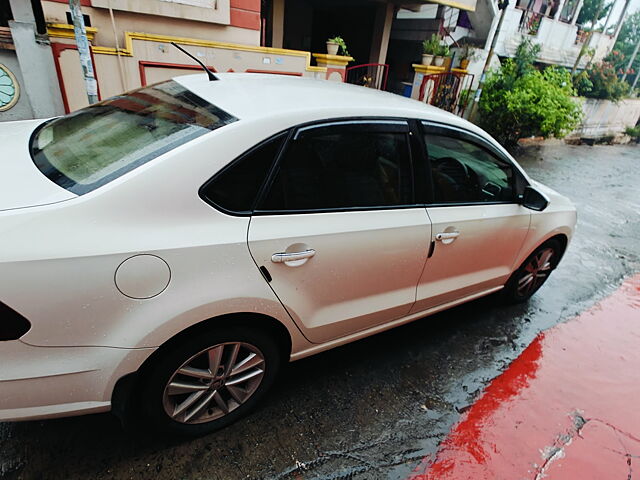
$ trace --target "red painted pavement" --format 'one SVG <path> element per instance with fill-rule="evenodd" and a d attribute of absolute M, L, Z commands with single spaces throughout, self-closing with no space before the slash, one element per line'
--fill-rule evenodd
<path fill-rule="evenodd" d="M 411 480 L 481 480 L 560 479 L 565 480 L 616 479 L 625 480 L 640 477 L 640 274 L 626 281 L 613 295 L 577 317 L 540 334 L 503 374 L 493 380 L 478 400 L 464 415 L 448 436 L 433 459 L 425 459 L 411 476 Z"/>

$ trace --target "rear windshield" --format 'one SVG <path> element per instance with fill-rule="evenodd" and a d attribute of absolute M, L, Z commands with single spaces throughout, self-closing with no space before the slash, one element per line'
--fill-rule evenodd
<path fill-rule="evenodd" d="M 118 96 L 45 123 L 32 136 L 30 147 L 32 157 L 36 165 L 46 176 L 59 185 L 77 194 L 83 194 L 109 182 L 129 171 L 191 140 L 237 120 L 233 116 L 210 104 L 174 81 L 167 81 Z"/>

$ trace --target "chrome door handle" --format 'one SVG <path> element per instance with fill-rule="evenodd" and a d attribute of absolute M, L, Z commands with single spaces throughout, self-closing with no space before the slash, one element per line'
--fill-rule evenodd
<path fill-rule="evenodd" d="M 456 231 L 452 232 L 443 232 L 436 234 L 435 239 L 438 241 L 440 241 L 445 244 L 451 243 L 453 241 L 459 236 L 460 236 L 460 232 Z"/>
<path fill-rule="evenodd" d="M 313 249 L 309 249 L 299 252 L 288 253 L 284 252 L 278 253 L 274 253 L 271 258 L 272 263 L 281 263 L 295 261 L 313 257 L 317 252 Z"/>

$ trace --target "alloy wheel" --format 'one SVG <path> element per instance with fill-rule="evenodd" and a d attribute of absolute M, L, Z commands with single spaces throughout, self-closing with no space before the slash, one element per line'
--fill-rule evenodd
<path fill-rule="evenodd" d="M 522 274 L 517 283 L 517 295 L 524 297 L 530 295 L 540 287 L 551 273 L 553 264 L 553 260 L 555 252 L 553 248 L 545 248 L 536 254 L 526 265 L 523 270 Z"/>
<path fill-rule="evenodd" d="M 221 418 L 241 406 L 253 395 L 260 385 L 265 373 L 265 358 L 261 351 L 253 345 L 242 342 L 228 342 L 218 344 L 201 351 L 184 362 L 171 376 L 165 387 L 163 395 L 163 404 L 166 414 L 175 421 L 184 424 L 197 424 L 209 422 Z"/>

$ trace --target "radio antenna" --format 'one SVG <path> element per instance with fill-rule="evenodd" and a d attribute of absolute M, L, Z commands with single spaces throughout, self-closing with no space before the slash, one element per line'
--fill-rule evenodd
<path fill-rule="evenodd" d="M 215 76 L 215 75 L 204 63 L 174 42 L 171 42 L 171 44 L 188 56 L 198 63 L 205 71 L 208 75 L 209 81 L 214 81 L 219 80 L 219 78 Z"/>

